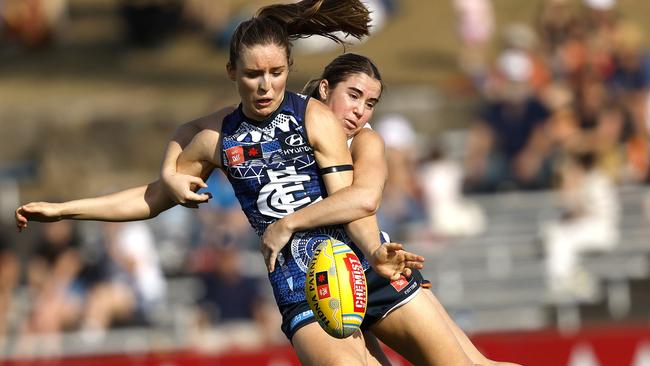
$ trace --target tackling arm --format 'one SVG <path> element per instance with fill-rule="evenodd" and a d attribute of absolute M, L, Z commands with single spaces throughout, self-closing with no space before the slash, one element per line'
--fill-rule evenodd
<path fill-rule="evenodd" d="M 311 100 L 307 108 L 306 128 L 317 161 L 320 167 L 330 167 L 351 164 L 351 156 L 346 144 L 346 138 L 340 125 L 330 110 L 320 102 Z M 420 263 L 423 258 L 401 251 L 401 244 L 391 244 L 390 248 L 385 247 L 380 251 L 381 245 L 379 231 L 375 217 L 364 214 L 363 218 L 346 224 L 346 230 L 354 242 L 369 260 L 377 272 L 389 278 L 398 278 L 408 263 L 409 258 Z M 329 213 L 341 213 L 349 208 L 352 196 L 347 196 L 344 190 L 352 184 L 353 174 L 349 171 L 343 171 L 324 175 L 323 180 L 330 196 L 321 202 L 314 204 L 315 208 L 306 207 L 298 211 L 309 209 L 308 213 L 302 217 L 311 217 L 323 225 L 331 224 L 334 220 L 322 221 L 320 217 L 325 216 Z M 286 241 L 278 248 L 265 244 L 263 236 L 262 250 L 266 260 L 269 270 L 273 270 L 276 254 Z M 380 195 L 385 177 L 385 170 L 380 180 L 379 189 Z M 304 227 L 316 227 L 315 222 L 311 222 Z M 336 199 L 339 192 L 345 199 Z M 359 176 L 360 183 L 366 179 Z M 273 230 L 273 224 L 268 228 Z M 358 197 L 353 201 L 358 202 Z"/>
<path fill-rule="evenodd" d="M 187 123 L 177 128 L 169 143 L 165 152 L 160 174 L 164 189 L 174 202 L 195 208 L 198 203 L 206 202 L 210 197 L 207 193 L 201 194 L 197 194 L 192 190 L 196 188 L 207 188 L 204 180 L 196 176 L 181 173 L 177 171 L 177 162 L 179 157 L 183 150 L 198 133 L 204 130 L 211 130 L 217 134 L 220 130 L 222 121 L 225 116 L 233 111 L 235 107 L 228 107 L 211 114 Z"/>
<path fill-rule="evenodd" d="M 152 218 L 175 204 L 169 197 L 163 189 L 162 182 L 159 180 L 148 185 L 125 190 L 112 194 L 91 198 L 69 201 L 61 203 L 39 202 L 33 202 L 19 207 L 15 212 L 16 225 L 19 231 L 27 227 L 28 221 L 52 222 L 64 219 L 110 221 L 132 221 Z M 191 142 L 179 157 L 178 167 L 179 173 L 190 174 L 196 177 L 207 177 L 214 167 L 210 162 L 213 157 L 219 134 L 211 130 L 204 130 L 194 137 Z"/>
<path fill-rule="evenodd" d="M 19 230 L 26 228 L 28 221 L 51 222 L 64 219 L 110 221 L 132 221 L 152 218 L 175 204 L 162 192 L 161 182 L 157 181 L 148 185 L 124 190 L 116 193 L 97 197 L 69 201 L 61 203 L 39 202 L 29 203 L 18 208 L 15 212 L 16 224 Z"/>

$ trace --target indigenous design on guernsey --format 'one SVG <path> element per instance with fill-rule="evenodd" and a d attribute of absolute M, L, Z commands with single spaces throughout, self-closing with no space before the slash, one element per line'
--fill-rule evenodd
<path fill-rule="evenodd" d="M 254 121 L 244 116 L 241 106 L 224 118 L 222 129 L 222 164 L 245 214 L 256 233 L 261 236 L 268 225 L 285 216 L 322 199 L 327 194 L 315 160 L 313 150 L 308 141 L 304 124 L 305 115 L 308 97 L 286 91 L 282 104 L 273 114 L 263 121 Z M 278 255 L 275 271 L 269 274 L 278 306 L 305 300 L 304 287 L 307 266 L 315 248 L 327 235 L 349 244 L 353 244 L 341 225 L 294 233 L 290 243 Z M 362 254 L 355 246 L 351 245 L 367 269 L 368 265 Z"/>

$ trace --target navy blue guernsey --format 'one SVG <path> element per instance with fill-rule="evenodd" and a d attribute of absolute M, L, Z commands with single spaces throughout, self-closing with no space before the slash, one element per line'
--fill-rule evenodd
<path fill-rule="evenodd" d="M 308 142 L 304 123 L 308 96 L 286 92 L 282 104 L 273 114 L 263 121 L 254 121 L 244 115 L 240 106 L 223 120 L 222 131 L 222 162 L 224 169 L 244 212 L 253 228 L 260 237 L 268 225 L 283 217 L 326 197 L 326 192 L 312 148 Z M 366 269 L 368 265 L 361 252 L 354 246 L 341 225 L 336 225 L 295 233 L 278 256 L 275 269 L 269 276 L 278 306 L 305 300 L 304 287 L 306 270 L 314 249 L 328 235 L 349 244 L 363 262 Z"/>

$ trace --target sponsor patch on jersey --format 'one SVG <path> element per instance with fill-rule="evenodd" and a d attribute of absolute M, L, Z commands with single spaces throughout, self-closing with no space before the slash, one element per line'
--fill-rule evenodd
<path fill-rule="evenodd" d="M 287 145 L 295 147 L 306 145 L 304 139 L 302 135 L 298 133 L 294 133 L 289 135 L 284 138 L 284 143 Z"/>
<path fill-rule="evenodd" d="M 262 158 L 263 156 L 262 148 L 261 144 L 257 143 L 252 145 L 243 146 L 243 152 L 245 160 L 249 160 Z"/>
<path fill-rule="evenodd" d="M 326 271 L 322 271 L 317 273 L 316 274 L 317 294 L 319 299 L 329 298 L 330 296 L 330 291 L 328 281 L 328 276 Z"/>
<path fill-rule="evenodd" d="M 263 156 L 261 144 L 257 144 L 242 146 L 236 146 L 229 148 L 225 150 L 229 166 L 236 166 L 250 160 L 262 158 Z"/>
<path fill-rule="evenodd" d="M 395 280 L 390 282 L 393 287 L 394 287 L 396 291 L 400 292 L 401 291 L 407 286 L 409 282 L 404 275 L 401 275 L 399 279 Z"/>
<path fill-rule="evenodd" d="M 235 146 L 225 150 L 229 166 L 235 166 L 243 163 L 245 160 L 244 154 L 242 146 Z"/>
<path fill-rule="evenodd" d="M 278 137 L 281 145 L 283 156 L 292 156 L 307 153 L 311 153 L 312 149 L 305 137 L 301 134 L 296 132 L 291 134 L 284 134 Z"/>

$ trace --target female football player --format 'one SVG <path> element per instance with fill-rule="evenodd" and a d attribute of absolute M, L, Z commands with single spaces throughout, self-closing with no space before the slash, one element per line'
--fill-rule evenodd
<path fill-rule="evenodd" d="M 178 159 L 178 171 L 204 178 L 217 166 L 225 171 L 251 224 L 259 235 L 273 222 L 316 201 L 327 202 L 322 197 L 350 185 L 352 180 L 351 159 L 343 129 L 330 110 L 323 103 L 284 90 L 291 60 L 289 38 L 317 34 L 341 41 L 329 33 L 339 29 L 358 37 L 367 34 L 368 12 L 359 1 L 305 1 L 289 5 L 276 5 L 262 8 L 256 16 L 240 25 L 233 36 L 227 70 L 231 79 L 235 81 L 242 101 L 238 108 L 225 108 L 205 118 L 204 122 L 211 127 L 198 133 L 184 149 Z M 294 233 L 291 243 L 279 252 L 276 268 L 268 274 L 283 318 L 283 329 L 292 342 L 302 363 L 318 365 L 366 365 L 367 359 L 363 338 L 360 332 L 346 339 L 335 339 L 326 334 L 306 313 L 304 296 L 305 266 L 311 246 L 325 236 L 332 236 L 348 243 L 357 242 L 359 257 L 380 268 L 390 254 L 386 245 L 380 246 L 378 228 L 361 219 L 342 226 L 312 229 Z M 422 312 L 430 300 L 419 292 L 417 283 L 406 287 L 411 301 L 393 310 L 373 326 L 373 331 L 415 364 L 467 365 L 472 364 L 438 311 Z M 164 191 L 161 181 L 148 185 L 93 199 L 72 201 L 60 204 L 36 203 L 21 207 L 16 211 L 18 227 L 25 228 L 28 220 L 51 221 L 63 218 L 117 221 L 152 217 L 174 204 Z M 384 287 L 393 285 L 386 279 Z"/>
<path fill-rule="evenodd" d="M 379 70 L 371 60 L 361 55 L 348 53 L 339 56 L 326 66 L 321 77 L 310 81 L 302 92 L 325 103 L 341 123 L 347 138 L 354 165 L 353 184 L 338 191 L 327 199 L 309 206 L 283 217 L 267 227 L 262 237 L 262 251 L 270 272 L 274 270 L 275 257 L 289 241 L 294 232 L 317 227 L 348 222 L 368 215 L 375 226 L 374 214 L 380 203 L 383 186 L 387 173 L 383 139 L 370 128 L 369 122 L 383 91 L 383 84 Z M 473 363 L 483 365 L 500 364 L 488 359 L 480 353 L 465 334 L 455 323 L 430 290 L 424 292 L 431 302 L 421 311 L 437 311 L 450 329 Z M 197 182 L 194 177 L 173 173 L 176 156 L 172 154 L 164 164 L 170 171 L 166 183 L 176 199 L 194 203 L 205 202 L 207 196 L 194 193 L 189 187 L 191 182 Z M 366 271 L 370 293 L 367 314 L 368 319 L 372 319 L 374 312 L 381 316 L 387 312 L 382 306 L 397 304 L 403 300 L 398 289 L 394 287 L 385 287 L 379 290 L 384 301 L 379 305 L 375 299 L 381 296 L 371 290 L 376 280 L 380 283 L 384 281 L 371 271 Z M 371 332 L 364 332 L 365 339 L 372 356 L 381 364 L 389 364 Z M 193 122 L 179 128 L 176 139 L 186 141 L 192 136 L 208 126 Z M 404 270 L 409 278 L 410 268 L 419 268 L 409 264 Z M 400 272 L 395 272 L 393 280 L 399 280 Z M 170 149 L 178 149 L 172 141 Z M 417 280 L 421 275 L 414 269 Z"/>

